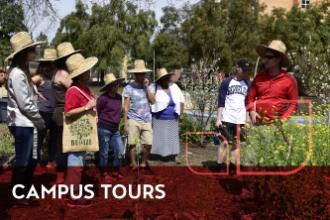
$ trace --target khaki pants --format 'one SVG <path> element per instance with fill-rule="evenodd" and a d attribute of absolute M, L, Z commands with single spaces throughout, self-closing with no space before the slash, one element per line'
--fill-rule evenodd
<path fill-rule="evenodd" d="M 131 145 L 136 145 L 140 139 L 142 145 L 152 145 L 153 138 L 151 122 L 138 121 L 136 120 L 130 119 L 128 122 L 128 127 L 129 125 L 128 132 L 128 144 Z"/>

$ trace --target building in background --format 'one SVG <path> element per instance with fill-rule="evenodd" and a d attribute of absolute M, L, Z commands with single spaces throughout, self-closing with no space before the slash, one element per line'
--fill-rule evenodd
<path fill-rule="evenodd" d="M 262 4 L 266 5 L 265 13 L 269 15 L 274 8 L 282 8 L 286 10 L 290 10 L 294 5 L 300 5 L 302 9 L 303 8 L 306 9 L 312 4 L 322 1 L 323 0 L 259 0 L 259 3 Z"/>

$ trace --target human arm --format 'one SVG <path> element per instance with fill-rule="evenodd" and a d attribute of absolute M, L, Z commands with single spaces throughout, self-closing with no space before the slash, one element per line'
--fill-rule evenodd
<path fill-rule="evenodd" d="M 128 135 L 128 112 L 130 105 L 130 99 L 129 97 L 125 97 L 124 100 L 124 134 L 127 135 Z"/>
<path fill-rule="evenodd" d="M 146 78 L 144 82 L 144 86 L 147 96 L 148 100 L 150 104 L 154 104 L 156 100 L 155 99 L 155 94 L 150 90 L 149 85 L 149 80 L 147 79 Z"/>
<path fill-rule="evenodd" d="M 39 129 L 45 128 L 44 127 L 44 121 L 39 113 L 38 107 L 33 100 L 33 96 L 34 95 L 29 92 L 33 89 L 29 83 L 26 75 L 22 72 L 17 72 L 13 73 L 10 81 L 13 92 L 19 109 L 26 117 L 30 119 L 35 126 Z"/>
<path fill-rule="evenodd" d="M 252 83 L 251 87 L 249 89 L 246 100 L 246 106 L 247 112 L 249 112 L 251 122 L 254 124 L 257 122 L 257 118 L 259 118 L 260 120 L 261 116 L 256 112 L 255 102 L 257 97 L 256 82 L 256 80 L 255 79 Z"/>
<path fill-rule="evenodd" d="M 229 85 L 229 81 L 228 83 L 227 80 L 226 80 L 222 82 L 219 89 L 218 102 L 217 118 L 216 123 L 216 127 L 218 127 L 222 126 L 222 114 L 225 107 L 225 102 L 227 93 L 227 89 Z"/>
<path fill-rule="evenodd" d="M 289 101 L 290 101 L 289 106 L 285 112 L 284 112 L 280 118 L 282 119 L 286 119 L 296 111 L 298 107 L 298 102 L 297 104 L 298 96 L 298 89 L 296 80 L 292 77 L 294 76 L 290 76 L 290 81 L 288 81 L 288 86 L 287 97 Z"/>

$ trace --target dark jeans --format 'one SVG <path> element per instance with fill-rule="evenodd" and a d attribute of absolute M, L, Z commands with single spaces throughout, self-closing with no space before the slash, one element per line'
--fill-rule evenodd
<path fill-rule="evenodd" d="M 14 136 L 15 154 L 15 164 L 13 169 L 12 182 L 12 187 L 17 184 L 21 184 L 25 186 L 25 189 L 18 192 L 20 194 L 26 194 L 32 183 L 32 179 L 37 160 L 32 158 L 33 140 L 33 127 L 9 127 L 10 132 Z"/>
<path fill-rule="evenodd" d="M 56 137 L 55 135 L 56 151 L 56 159 L 57 171 L 62 172 L 63 172 L 66 170 L 67 164 L 67 154 L 65 153 L 63 153 L 63 142 L 62 144 L 63 137 L 63 127 L 61 126 L 55 126 L 55 131 Z"/>
<path fill-rule="evenodd" d="M 47 143 L 47 147 L 48 153 L 47 162 L 56 160 L 55 159 L 56 151 L 57 144 L 56 146 L 56 138 L 59 136 L 55 133 L 59 130 L 55 129 L 55 124 L 52 118 L 53 113 L 45 112 L 40 111 L 40 114 L 45 122 L 45 124 L 46 128 L 38 132 L 38 158 L 42 158 L 40 156 L 40 152 L 43 146 L 45 137 L 46 137 L 48 132 L 49 132 L 49 138 Z"/>

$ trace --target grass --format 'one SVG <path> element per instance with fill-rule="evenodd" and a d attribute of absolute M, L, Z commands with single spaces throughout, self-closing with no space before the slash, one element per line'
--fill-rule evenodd
<path fill-rule="evenodd" d="M 0 124 L 0 135 L 1 139 L 0 146 L 0 161 L 4 161 L 8 159 L 10 156 L 14 155 L 15 151 L 13 143 L 13 139 L 6 124 Z"/>

